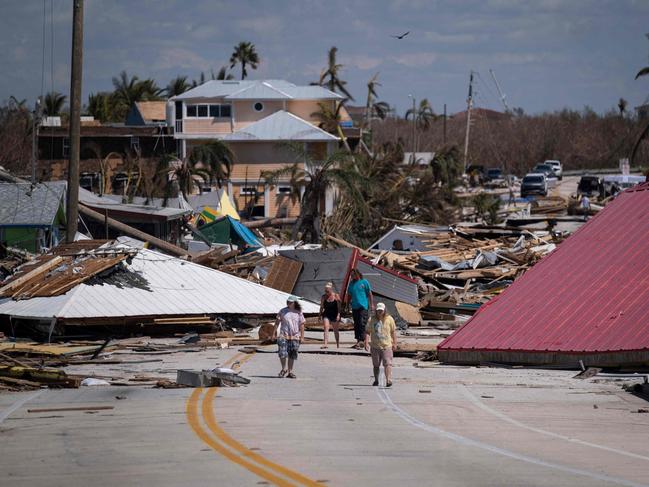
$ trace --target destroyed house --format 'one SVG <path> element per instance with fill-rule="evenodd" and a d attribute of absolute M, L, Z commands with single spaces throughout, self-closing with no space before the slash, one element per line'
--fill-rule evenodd
<path fill-rule="evenodd" d="M 481 307 L 471 320 L 438 346 L 440 361 L 455 363 L 495 362 L 529 364 L 564 364 L 572 366 L 620 366 L 649 364 L 649 257 L 647 243 L 649 239 L 649 184 L 643 184 L 622 193 L 600 212 L 497 297 Z"/>
<path fill-rule="evenodd" d="M 197 318 L 208 320 L 224 316 L 274 317 L 285 304 L 288 294 L 197 264 L 147 249 L 135 248 L 118 242 L 94 240 L 64 245 L 22 266 L 11 278 L 0 284 L 0 321 L 5 327 L 25 325 L 48 332 L 78 326 L 154 326 L 172 323 L 195 323 Z M 318 313 L 318 305 L 305 301 L 301 305 L 305 314 Z"/>

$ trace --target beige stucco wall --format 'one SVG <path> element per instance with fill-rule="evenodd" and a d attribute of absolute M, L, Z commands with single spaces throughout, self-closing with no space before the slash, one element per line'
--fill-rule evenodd
<path fill-rule="evenodd" d="M 318 118 L 313 116 L 314 113 L 321 111 L 320 103 L 329 104 L 333 108 L 334 102 L 325 100 L 320 102 L 316 100 L 293 100 L 287 102 L 287 111 L 303 119 L 312 123 L 318 123 Z"/>
<path fill-rule="evenodd" d="M 272 114 L 280 110 L 284 109 L 284 101 L 278 101 L 247 100 L 233 102 L 233 113 L 235 124 L 235 131 Z M 259 101 L 264 104 L 264 108 L 262 111 L 258 112 L 254 110 L 253 105 Z"/>
<path fill-rule="evenodd" d="M 277 187 L 270 187 L 268 193 L 268 204 L 269 216 L 271 218 L 280 216 L 293 217 L 298 217 L 300 212 L 300 206 L 299 202 L 293 203 L 288 196 L 282 195 L 277 195 Z M 252 197 L 240 194 L 241 189 L 244 187 L 244 183 L 233 183 L 232 188 L 232 196 L 238 211 L 242 211 L 245 207 L 247 202 L 251 201 Z M 248 182 L 247 187 L 256 187 L 261 194 L 257 200 L 255 205 L 263 206 L 266 204 L 265 189 L 264 185 L 249 184 Z M 283 214 L 282 207 L 286 208 L 286 213 Z"/>
<path fill-rule="evenodd" d="M 190 134 L 209 134 L 213 133 L 218 134 L 231 132 L 231 124 L 229 119 L 215 119 L 209 118 L 203 119 L 187 118 L 183 120 L 183 132 Z"/>

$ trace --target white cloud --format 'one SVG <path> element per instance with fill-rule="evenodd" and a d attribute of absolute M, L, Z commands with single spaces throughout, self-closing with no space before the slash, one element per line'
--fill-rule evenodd
<path fill-rule="evenodd" d="M 433 52 L 419 52 L 417 53 L 411 53 L 396 55 L 391 57 L 392 60 L 399 64 L 409 67 L 417 68 L 418 67 L 423 67 L 432 65 L 434 61 L 438 58 L 437 54 Z"/>
<path fill-rule="evenodd" d="M 382 59 L 366 55 L 360 54 L 362 55 L 341 56 L 340 61 L 345 67 L 354 67 L 363 70 L 367 70 L 374 69 L 382 63 Z"/>
<path fill-rule="evenodd" d="M 442 34 L 438 32 L 432 31 L 426 31 L 423 36 L 425 40 L 437 43 L 458 44 L 464 44 L 476 42 L 477 38 L 476 34 Z"/>

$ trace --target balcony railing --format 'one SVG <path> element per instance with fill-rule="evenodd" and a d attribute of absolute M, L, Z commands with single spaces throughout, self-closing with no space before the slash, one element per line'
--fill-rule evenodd
<path fill-rule="evenodd" d="M 181 120 L 176 120 L 175 123 L 175 133 L 182 133 L 183 131 L 183 121 Z"/>

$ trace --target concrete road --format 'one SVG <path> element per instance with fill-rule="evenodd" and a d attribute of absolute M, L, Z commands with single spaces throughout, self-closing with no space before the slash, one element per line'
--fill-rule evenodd
<path fill-rule="evenodd" d="M 276 378 L 279 363 L 271 347 L 264 352 L 246 356 L 234 350 L 208 351 L 182 355 L 197 368 L 239 362 L 242 373 L 253 381 L 248 386 L 235 388 L 158 390 L 141 387 L 100 387 L 0 395 L 0 485 L 15 486 L 180 486 L 334 485 L 409 486 L 636 486 L 649 484 L 649 415 L 637 412 L 647 407 L 645 401 L 623 391 L 616 383 L 572 379 L 575 372 L 442 366 L 397 358 L 392 389 L 372 387 L 370 360 L 365 356 L 301 354 L 296 368 L 297 380 Z M 71 407 L 112 406 L 109 410 L 29 412 L 34 409 Z"/>

